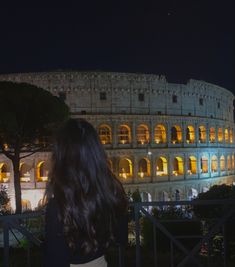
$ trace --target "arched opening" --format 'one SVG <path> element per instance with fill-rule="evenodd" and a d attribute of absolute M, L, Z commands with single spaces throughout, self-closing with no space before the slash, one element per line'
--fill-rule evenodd
<path fill-rule="evenodd" d="M 230 143 L 233 143 L 233 131 L 234 130 L 230 129 L 229 134 Z"/>
<path fill-rule="evenodd" d="M 121 160 L 120 158 L 119 165 L 119 176 L 125 179 L 129 177 L 132 177 L 133 173 L 132 161 L 130 159 L 126 158 L 122 158 Z"/>
<path fill-rule="evenodd" d="M 106 125 L 100 125 L 98 129 L 98 134 L 102 144 L 111 144 L 112 142 L 112 134 L 111 127 L 105 124 Z"/>
<path fill-rule="evenodd" d="M 10 169 L 8 165 L 9 164 L 7 164 L 3 162 L 4 163 L 0 163 L 0 182 L 7 183 L 5 182 L 9 182 L 10 174 Z"/>
<path fill-rule="evenodd" d="M 223 131 L 221 127 L 219 127 L 218 130 L 218 142 L 221 143 L 223 142 Z"/>
<path fill-rule="evenodd" d="M 235 164 L 234 159 L 234 153 L 232 156 L 232 162 L 231 163 L 233 171 L 234 169 Z"/>
<path fill-rule="evenodd" d="M 206 130 L 205 126 L 199 126 L 199 142 L 202 143 L 206 143 Z"/>
<path fill-rule="evenodd" d="M 170 200 L 168 192 L 164 191 L 162 191 L 161 198 L 162 201 L 169 201 Z"/>
<path fill-rule="evenodd" d="M 183 159 L 180 157 L 176 157 L 175 159 L 174 157 L 173 164 L 173 175 L 177 176 L 178 175 L 183 175 L 184 173 L 184 166 L 183 166 L 184 164 Z"/>
<path fill-rule="evenodd" d="M 48 177 L 50 166 L 48 162 L 46 161 L 40 161 L 37 165 L 37 181 L 40 182 L 44 182 L 48 181 Z"/>
<path fill-rule="evenodd" d="M 196 174 L 197 172 L 197 160 L 195 156 L 191 156 L 189 157 L 188 166 L 188 174 Z"/>
<path fill-rule="evenodd" d="M 30 174 L 31 166 L 30 166 L 27 164 L 22 162 L 21 164 L 20 162 L 20 178 L 21 182 L 30 182 Z"/>
<path fill-rule="evenodd" d="M 156 166 L 156 175 L 159 176 L 163 176 L 168 175 L 168 168 L 167 159 L 164 157 L 160 157 L 157 159 Z"/>
<path fill-rule="evenodd" d="M 131 140 L 131 138 L 130 127 L 126 125 L 120 125 L 118 129 L 118 143 L 121 144 L 130 144 Z"/>
<path fill-rule="evenodd" d="M 141 200 L 144 202 L 151 202 L 152 201 L 152 197 L 150 193 L 143 191 L 145 192 L 140 192 Z"/>
<path fill-rule="evenodd" d="M 180 201 L 181 197 L 181 193 L 179 189 L 176 189 L 174 193 L 174 200 L 176 201 Z"/>
<path fill-rule="evenodd" d="M 204 156 L 201 158 L 201 172 L 204 173 L 208 173 L 208 158 Z"/>
<path fill-rule="evenodd" d="M 231 158 L 229 154 L 227 157 L 227 170 L 230 171 L 231 169 Z"/>
<path fill-rule="evenodd" d="M 29 200 L 23 199 L 21 200 L 22 208 L 22 212 L 29 210 L 31 210 L 31 204 Z"/>
<path fill-rule="evenodd" d="M 225 143 L 229 143 L 229 133 L 227 128 L 226 127 L 224 131 Z"/>
<path fill-rule="evenodd" d="M 225 171 L 225 157 L 222 155 L 220 158 L 220 171 Z"/>
<path fill-rule="evenodd" d="M 143 158 L 139 161 L 138 166 L 138 176 L 142 178 L 145 176 L 150 176 L 150 160 L 146 158 Z"/>
<path fill-rule="evenodd" d="M 159 144 L 160 143 L 166 143 L 166 127 L 165 129 L 164 125 L 159 124 L 161 125 L 156 125 L 156 127 L 154 129 L 154 139 L 155 143 Z"/>
<path fill-rule="evenodd" d="M 194 143 L 195 141 L 195 131 L 193 126 L 188 126 L 186 129 L 186 142 L 189 143 Z"/>
<path fill-rule="evenodd" d="M 147 125 L 143 124 L 142 124 L 138 126 L 137 129 L 137 143 L 140 144 L 145 144 L 149 143 L 149 129 Z"/>
<path fill-rule="evenodd" d="M 215 143 L 216 141 L 216 132 L 214 127 L 211 127 L 209 131 L 209 139 L 210 143 Z"/>
<path fill-rule="evenodd" d="M 172 127 L 171 130 L 171 143 L 175 144 L 178 143 L 182 142 L 182 134 L 181 127 L 177 125 L 176 125 Z"/>
<path fill-rule="evenodd" d="M 214 154 L 211 158 L 211 172 L 217 172 L 218 170 L 218 161 L 216 156 Z"/>
<path fill-rule="evenodd" d="M 197 198 L 198 194 L 198 191 L 194 188 L 190 188 L 188 194 L 188 199 L 191 200 Z"/>

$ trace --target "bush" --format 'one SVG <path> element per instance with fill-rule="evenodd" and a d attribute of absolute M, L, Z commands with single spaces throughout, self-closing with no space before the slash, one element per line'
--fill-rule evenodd
<path fill-rule="evenodd" d="M 1 185 L 0 190 L 0 215 L 1 215 L 5 214 L 9 212 L 9 205 L 10 199 L 8 195 L 6 186 Z"/>

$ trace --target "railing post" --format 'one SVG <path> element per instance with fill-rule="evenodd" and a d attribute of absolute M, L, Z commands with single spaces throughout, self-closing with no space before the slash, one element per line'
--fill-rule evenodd
<path fill-rule="evenodd" d="M 4 221 L 3 226 L 3 238 L 4 250 L 3 263 L 3 267 L 9 267 L 9 227 L 7 221 Z"/>
<path fill-rule="evenodd" d="M 141 204 L 137 203 L 134 203 L 135 220 L 135 230 L 136 234 L 135 236 L 136 242 L 136 267 L 141 267 L 141 263 L 140 246 L 140 232 L 139 215 L 139 209 L 140 211 L 139 205 Z"/>

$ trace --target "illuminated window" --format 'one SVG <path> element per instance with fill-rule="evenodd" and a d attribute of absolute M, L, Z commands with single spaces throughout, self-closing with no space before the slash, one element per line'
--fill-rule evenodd
<path fill-rule="evenodd" d="M 215 143 L 216 139 L 216 132 L 214 127 L 211 127 L 209 131 L 209 137 L 210 143 Z"/>
<path fill-rule="evenodd" d="M 220 171 L 225 171 L 225 157 L 222 155 L 220 158 Z"/>
<path fill-rule="evenodd" d="M 31 168 L 28 164 L 24 163 L 20 163 L 20 178 L 21 182 L 30 182 L 30 172 Z"/>
<path fill-rule="evenodd" d="M 231 170 L 231 158 L 229 154 L 227 157 L 227 170 Z"/>
<path fill-rule="evenodd" d="M 183 166 L 184 164 L 183 159 L 180 157 L 176 157 L 175 159 L 174 157 L 173 164 L 173 175 L 175 175 L 175 176 L 184 174 L 184 166 Z"/>
<path fill-rule="evenodd" d="M 31 204 L 29 200 L 22 199 L 21 201 L 22 207 L 22 211 L 32 210 L 31 209 Z"/>
<path fill-rule="evenodd" d="M 140 160 L 138 164 L 138 174 L 141 178 L 145 176 L 150 176 L 150 163 L 149 159 L 144 158 Z"/>
<path fill-rule="evenodd" d="M 166 130 L 164 126 L 165 125 L 157 125 L 154 130 L 154 139 L 155 143 L 166 143 Z"/>
<path fill-rule="evenodd" d="M 142 124 L 138 126 L 137 129 L 137 143 L 140 144 L 147 144 L 149 141 L 149 130 L 147 126 L 143 124 Z"/>
<path fill-rule="evenodd" d="M 131 142 L 131 138 L 130 129 L 127 125 L 120 125 L 118 129 L 118 143 L 121 144 L 129 144 Z"/>
<path fill-rule="evenodd" d="M 188 126 L 186 130 L 186 142 L 189 143 L 194 143 L 195 141 L 195 134 L 194 127 L 192 126 Z"/>
<path fill-rule="evenodd" d="M 226 144 L 227 143 L 229 143 L 229 133 L 227 127 L 224 131 L 224 136 Z"/>
<path fill-rule="evenodd" d="M 119 176 L 125 179 L 132 176 L 132 164 L 131 160 L 127 158 L 122 158 L 124 159 L 120 159 L 119 164 Z"/>
<path fill-rule="evenodd" d="M 161 157 L 157 159 L 156 166 L 156 174 L 157 176 L 161 176 L 168 175 L 168 171 L 167 160 L 165 157 Z"/>
<path fill-rule="evenodd" d="M 217 172 L 218 170 L 218 161 L 216 156 L 214 154 L 211 159 L 211 172 Z"/>
<path fill-rule="evenodd" d="M 207 157 L 202 157 L 201 160 L 201 172 L 204 173 L 208 173 L 208 161 Z"/>
<path fill-rule="evenodd" d="M 104 144 L 111 144 L 112 142 L 112 137 L 111 128 L 107 125 L 103 125 L 99 126 L 98 130 L 98 134 L 100 138 L 101 143 Z"/>
<path fill-rule="evenodd" d="M 223 131 L 221 127 L 219 128 L 218 129 L 218 142 L 221 143 L 223 142 Z"/>
<path fill-rule="evenodd" d="M 180 143 L 182 140 L 182 134 L 181 127 L 176 125 L 177 126 L 173 126 L 171 129 L 171 143 L 175 144 L 176 143 Z"/>
<path fill-rule="evenodd" d="M 206 143 L 206 128 L 203 126 L 199 126 L 199 142 L 202 143 Z"/>
<path fill-rule="evenodd" d="M 5 182 L 9 182 L 10 174 L 10 172 L 8 164 L 4 163 L 0 163 L 0 182 L 7 183 Z"/>
<path fill-rule="evenodd" d="M 37 181 L 42 182 L 48 181 L 48 177 L 50 166 L 48 162 L 42 161 L 38 163 L 37 166 Z"/>
<path fill-rule="evenodd" d="M 232 156 L 232 162 L 231 163 L 233 171 L 234 169 L 235 164 L 234 159 L 234 153 Z"/>
<path fill-rule="evenodd" d="M 229 134 L 230 143 L 233 143 L 233 131 L 234 130 L 230 129 Z"/>
<path fill-rule="evenodd" d="M 197 161 L 196 157 L 192 156 L 189 157 L 188 168 L 188 174 L 196 174 L 197 172 Z"/>

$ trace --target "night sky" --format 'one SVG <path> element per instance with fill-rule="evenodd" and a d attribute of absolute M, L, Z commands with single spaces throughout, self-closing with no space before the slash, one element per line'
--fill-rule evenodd
<path fill-rule="evenodd" d="M 100 1 L 82 1 L 87 4 L 50 7 L 33 7 L 27 6 L 1 7 L 0 12 L 0 73 L 24 72 L 58 70 L 76 70 L 80 71 L 91 70 L 164 74 L 169 82 L 185 83 L 188 79 L 192 78 L 217 84 L 235 92 L 235 0 L 218 1 L 208 0 L 141 1 Z"/>

